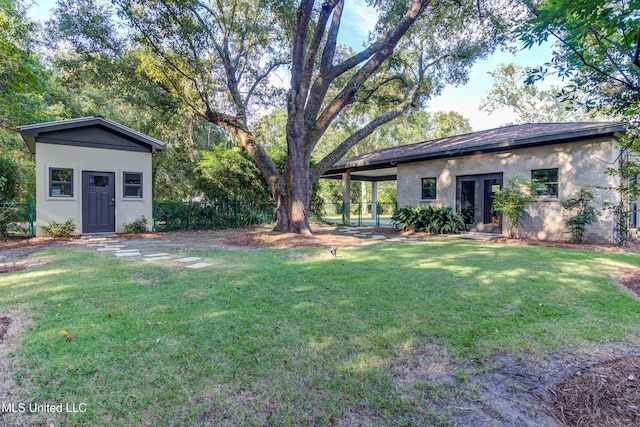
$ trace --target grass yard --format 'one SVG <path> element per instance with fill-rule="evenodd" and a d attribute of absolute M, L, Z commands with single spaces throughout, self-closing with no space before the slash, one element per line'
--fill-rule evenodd
<path fill-rule="evenodd" d="M 85 251 L 60 248 L 37 253 L 34 257 L 53 259 L 46 265 L 0 276 L 0 312 L 20 312 L 31 321 L 20 339 L 20 348 L 10 359 L 15 387 L 11 400 L 17 402 L 86 404 L 85 412 L 54 414 L 5 414 L 1 422 L 29 425 L 154 425 L 449 425 L 456 417 L 455 397 L 462 384 L 473 381 L 470 366 L 480 366 L 500 354 L 545 354 L 569 346 L 582 346 L 635 339 L 640 329 L 640 301 L 612 279 L 610 274 L 640 266 L 640 255 L 496 244 L 453 239 L 435 239 L 417 243 L 389 243 L 340 249 L 338 258 L 331 258 L 327 249 L 195 250 L 189 254 L 222 260 L 221 265 L 198 270 L 172 268 Z"/>

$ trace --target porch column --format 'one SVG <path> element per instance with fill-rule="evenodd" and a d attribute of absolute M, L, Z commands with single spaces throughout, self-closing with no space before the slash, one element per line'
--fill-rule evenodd
<path fill-rule="evenodd" d="M 371 181 L 372 186 L 371 195 L 372 207 L 371 211 L 372 215 L 371 216 L 373 221 L 376 222 L 377 218 L 377 181 Z"/>
<path fill-rule="evenodd" d="M 350 225 L 350 173 L 348 171 L 342 174 L 342 179 L 343 201 L 343 220 L 346 225 Z"/>

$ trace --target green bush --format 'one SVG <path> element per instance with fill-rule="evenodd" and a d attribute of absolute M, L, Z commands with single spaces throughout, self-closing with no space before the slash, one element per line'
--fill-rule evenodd
<path fill-rule="evenodd" d="M 459 232 L 465 230 L 465 224 L 462 216 L 454 212 L 453 208 L 449 207 L 418 206 L 416 207 L 405 207 L 400 209 L 394 213 L 391 219 L 394 224 L 404 230 L 422 231 L 439 234 L 454 234 Z"/>
<path fill-rule="evenodd" d="M 42 226 L 42 231 L 44 236 L 49 237 L 68 237 L 72 235 L 76 229 L 76 226 L 73 219 L 69 219 L 63 223 L 59 223 L 54 221 L 49 222 L 49 224 L 45 226 Z"/>
<path fill-rule="evenodd" d="M 571 233 L 571 241 L 575 243 L 581 243 L 584 239 L 586 232 L 586 227 L 597 220 L 599 212 L 593 205 L 594 194 L 594 190 L 584 187 L 579 187 L 574 197 L 561 203 L 563 210 L 564 221 Z"/>
<path fill-rule="evenodd" d="M 505 219 L 507 229 L 510 238 L 515 238 L 522 220 L 528 216 L 526 208 L 535 198 L 546 190 L 546 187 L 535 180 L 529 180 L 525 178 L 517 176 L 508 181 L 505 186 L 494 194 L 493 205 L 494 211 L 498 213 Z"/>
<path fill-rule="evenodd" d="M 135 220 L 130 223 L 124 224 L 123 229 L 124 227 L 124 233 L 130 234 L 134 234 L 145 233 L 148 231 L 148 226 L 147 220 L 145 216 L 141 216 L 141 217 Z"/>

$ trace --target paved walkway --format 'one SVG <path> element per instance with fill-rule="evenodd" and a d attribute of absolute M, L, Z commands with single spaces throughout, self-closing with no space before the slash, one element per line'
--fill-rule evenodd
<path fill-rule="evenodd" d="M 140 249 L 131 247 L 129 248 L 119 240 L 110 238 L 89 238 L 86 246 L 94 248 L 99 252 L 112 253 L 115 257 L 122 258 L 138 258 L 146 262 L 165 262 L 169 261 L 183 264 L 185 268 L 198 269 L 216 265 L 220 263 L 213 260 L 209 260 L 198 257 L 182 257 L 164 252 L 158 252 L 142 253 Z"/>

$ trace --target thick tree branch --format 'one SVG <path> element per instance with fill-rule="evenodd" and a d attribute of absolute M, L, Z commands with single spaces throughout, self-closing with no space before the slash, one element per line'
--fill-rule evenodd
<path fill-rule="evenodd" d="M 591 69 L 603 77 L 617 82 L 630 89 L 636 90 L 640 89 L 640 88 L 628 83 L 624 80 L 619 79 L 607 72 L 598 67 L 586 60 L 583 54 L 576 48 L 561 36 L 554 31 L 550 31 L 548 32 L 557 39 L 579 58 L 579 60 L 587 67 Z"/>
<path fill-rule="evenodd" d="M 327 106 L 316 121 L 313 131 L 309 132 L 306 143 L 307 146 L 314 146 L 322 135 L 337 116 L 346 106 L 352 103 L 355 95 L 362 85 L 382 64 L 392 53 L 395 47 L 401 38 L 418 18 L 430 3 L 430 0 L 414 0 L 402 19 L 398 24 L 383 40 L 380 44 L 379 48 L 369 60 L 353 75 L 349 81 L 336 97 Z"/>
<path fill-rule="evenodd" d="M 395 119 L 413 105 L 419 92 L 421 85 L 417 84 L 407 91 L 404 101 L 391 110 L 377 117 L 356 132 L 351 135 L 342 142 L 326 156 L 311 168 L 310 173 L 310 178 L 311 182 L 315 182 L 321 175 L 329 169 L 346 154 L 352 147 L 365 138 L 382 125 Z"/>
<path fill-rule="evenodd" d="M 284 184 L 280 173 L 263 148 L 249 131 L 243 123 L 239 122 L 237 118 L 211 109 L 207 108 L 206 112 L 201 116 L 215 125 L 225 130 L 238 139 L 253 158 L 256 165 L 267 183 L 272 194 L 275 198 L 277 194 L 284 194 Z"/>
<path fill-rule="evenodd" d="M 331 78 L 330 74 L 337 45 L 337 40 L 343 8 L 343 0 L 339 0 L 333 11 L 332 21 L 329 29 L 324 47 L 318 76 L 315 81 L 311 90 L 306 104 L 304 122 L 305 128 L 310 129 L 313 125 L 321 108 L 328 89 L 335 78 Z"/>

